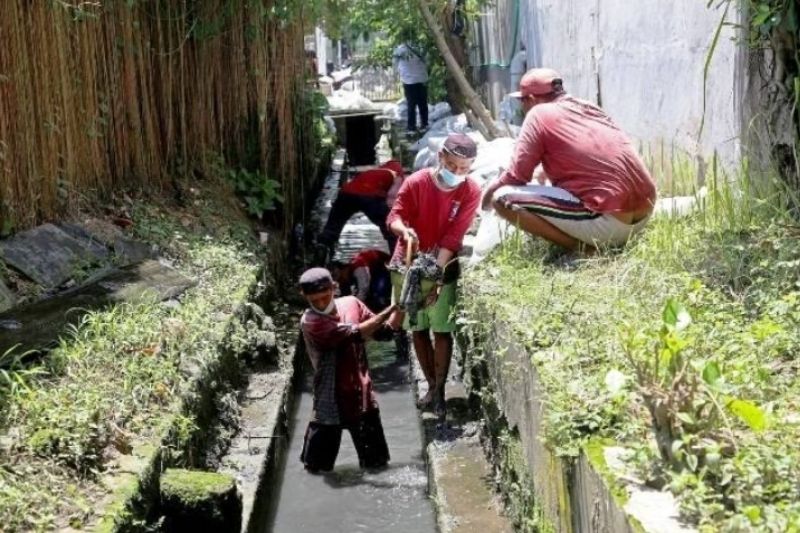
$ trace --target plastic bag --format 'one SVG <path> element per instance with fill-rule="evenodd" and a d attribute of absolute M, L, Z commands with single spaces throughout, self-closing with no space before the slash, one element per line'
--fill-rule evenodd
<path fill-rule="evenodd" d="M 487 257 L 489 253 L 503 241 L 512 235 L 517 229 L 517 228 L 498 216 L 494 210 L 482 213 L 481 221 L 477 233 L 473 242 L 473 247 L 472 254 L 468 262 L 468 266 L 474 265 L 480 262 Z"/>

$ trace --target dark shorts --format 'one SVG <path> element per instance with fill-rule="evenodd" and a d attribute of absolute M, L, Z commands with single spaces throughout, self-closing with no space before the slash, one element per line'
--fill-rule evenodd
<path fill-rule="evenodd" d="M 343 429 L 347 429 L 350 433 L 362 468 L 378 468 L 386 465 L 390 458 L 378 409 L 364 414 L 359 424 L 350 426 L 334 425 L 326 425 L 315 422 L 310 422 L 305 433 L 304 443 L 300 458 L 308 470 L 315 471 L 329 471 L 333 469 L 339 451 Z"/>

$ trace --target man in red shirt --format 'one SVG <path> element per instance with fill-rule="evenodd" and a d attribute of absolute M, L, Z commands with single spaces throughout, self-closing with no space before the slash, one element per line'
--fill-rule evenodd
<path fill-rule="evenodd" d="M 427 299 L 426 306 L 418 311 L 414 321 L 407 321 L 406 328 L 413 331 L 413 341 L 419 362 L 428 383 L 428 393 L 419 402 L 420 407 L 433 403 L 435 413 L 441 417 L 445 414 L 444 389 L 452 354 L 452 332 L 456 329 L 453 316 L 456 300 L 456 283 L 459 272 L 457 254 L 461 248 L 464 236 L 471 224 L 480 202 L 480 186 L 467 175 L 478 152 L 473 140 L 462 134 L 451 134 L 445 141 L 439 155 L 439 164 L 436 168 L 423 169 L 408 177 L 400 188 L 396 201 L 387 219 L 390 229 L 401 238 L 395 246 L 392 263 L 404 263 L 407 248 L 433 256 L 439 270 L 438 283 Z M 393 327 L 398 327 L 403 315 L 398 312 L 390 321 Z M 433 343 L 429 332 L 433 331 Z"/>
<path fill-rule="evenodd" d="M 306 431 L 301 458 L 307 470 L 313 472 L 332 470 L 338 453 L 343 429 L 349 430 L 362 468 L 378 468 L 387 464 L 389 455 L 368 367 L 364 341 L 371 337 L 391 336 L 392 330 L 384 324 L 394 308 L 388 307 L 376 315 L 354 296 L 334 298 L 335 284 L 329 271 L 323 268 L 312 268 L 303 273 L 299 282 L 301 292 L 309 304 L 301 319 L 301 328 L 308 355 L 314 370 L 312 416 Z"/>
<path fill-rule="evenodd" d="M 519 91 L 513 95 L 521 98 L 526 117 L 519 136 L 510 168 L 488 185 L 484 192 L 482 203 L 484 208 L 494 207 L 500 216 L 527 231 L 570 250 L 581 248 L 591 251 L 597 247 L 622 245 L 645 226 L 653 210 L 656 199 L 656 187 L 648 171 L 628 138 L 599 107 L 566 94 L 560 76 L 551 69 L 538 68 L 528 71 L 522 78 Z M 540 185 L 527 185 L 535 176 Z M 544 185 L 549 178 L 551 185 Z"/>
<path fill-rule="evenodd" d="M 348 263 L 334 262 L 331 268 L 331 272 L 343 295 L 351 294 L 363 302 L 372 312 L 377 312 L 389 305 L 391 298 L 391 285 L 390 276 L 387 266 L 390 260 L 390 256 L 381 250 L 369 249 L 360 252 Z M 407 332 L 398 329 L 394 334 L 398 360 L 407 360 L 409 351 Z"/>
<path fill-rule="evenodd" d="M 374 312 L 387 306 L 390 298 L 390 278 L 387 266 L 391 256 L 380 250 L 374 249 L 368 249 L 360 252 L 353 257 L 349 263 L 334 263 L 332 267 L 332 275 L 339 286 L 343 295 L 351 294 L 363 302 Z"/>
<path fill-rule="evenodd" d="M 397 160 L 390 160 L 379 167 L 359 173 L 349 181 L 343 185 L 331 208 L 327 222 L 317 239 L 318 243 L 330 250 L 335 246 L 347 221 L 355 214 L 361 212 L 374 224 L 378 226 L 388 245 L 390 252 L 394 247 L 397 238 L 387 229 L 386 218 L 393 203 L 404 176 L 402 165 Z"/>

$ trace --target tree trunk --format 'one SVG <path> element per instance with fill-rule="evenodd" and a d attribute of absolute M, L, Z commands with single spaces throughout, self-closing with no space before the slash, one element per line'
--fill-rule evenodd
<path fill-rule="evenodd" d="M 418 0 L 421 12 L 434 37 L 437 47 L 444 58 L 447 69 L 458 85 L 467 105 L 484 127 L 488 134 L 488 140 L 504 136 L 495 124 L 490 114 L 481 101 L 479 96 L 470 85 L 448 46 L 443 34 L 431 12 L 426 0 Z"/>
<path fill-rule="evenodd" d="M 455 13 L 455 7 L 452 2 L 448 2 L 445 8 L 441 10 L 439 20 L 440 24 L 443 29 L 444 36 L 448 46 L 460 68 L 465 74 L 465 76 L 469 78 L 470 71 L 468 61 L 468 54 L 466 48 L 466 41 L 464 37 L 453 34 L 453 29 L 450 24 Z M 464 98 L 455 80 L 451 75 L 444 81 L 448 96 L 448 101 L 454 114 L 464 113 L 467 108 L 464 102 Z"/>

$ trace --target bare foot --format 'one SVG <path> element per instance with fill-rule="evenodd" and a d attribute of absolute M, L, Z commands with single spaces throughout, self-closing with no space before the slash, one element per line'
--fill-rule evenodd
<path fill-rule="evenodd" d="M 434 398 L 434 392 L 433 387 L 429 387 L 429 388 L 425 395 L 421 398 L 417 400 L 417 408 L 422 409 L 429 408 Z"/>

